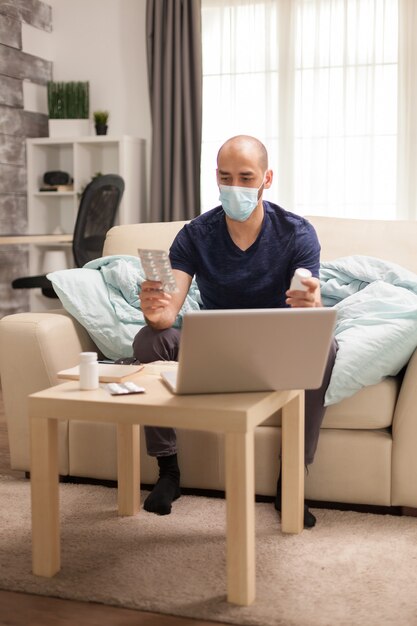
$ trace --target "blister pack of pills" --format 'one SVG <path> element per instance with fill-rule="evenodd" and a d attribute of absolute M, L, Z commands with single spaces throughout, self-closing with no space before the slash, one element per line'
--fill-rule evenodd
<path fill-rule="evenodd" d="M 178 291 L 174 275 L 173 274 L 168 254 L 165 250 L 149 249 L 138 249 L 138 252 L 146 278 L 153 281 L 160 281 L 162 284 L 162 289 L 166 292 L 174 292 Z"/>
<path fill-rule="evenodd" d="M 145 392 L 145 388 L 137 385 L 137 384 L 131 381 L 127 381 L 123 383 L 109 383 L 105 385 L 106 390 L 112 395 L 124 395 L 144 393 Z"/>

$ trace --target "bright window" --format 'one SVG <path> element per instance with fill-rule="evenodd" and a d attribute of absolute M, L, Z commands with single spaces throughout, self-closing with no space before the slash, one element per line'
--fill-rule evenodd
<path fill-rule="evenodd" d="M 397 200 L 398 0 L 260 0 L 251 2 L 243 0 L 202 0 L 203 54 L 203 137 L 202 160 L 202 206 L 204 211 L 219 204 L 215 175 L 217 149 L 227 138 L 240 133 L 255 135 L 267 146 L 275 176 L 273 185 L 265 196 L 286 208 L 301 214 L 388 219 L 396 218 Z"/>

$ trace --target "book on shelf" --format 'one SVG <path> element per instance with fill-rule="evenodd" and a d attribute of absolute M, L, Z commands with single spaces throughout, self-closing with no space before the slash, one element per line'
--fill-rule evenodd
<path fill-rule="evenodd" d="M 121 382 L 126 379 L 142 370 L 145 365 L 116 364 L 98 363 L 99 373 L 99 381 L 104 383 L 107 382 Z M 62 379 L 77 380 L 80 378 L 79 371 L 79 366 L 77 366 L 57 372 L 58 378 Z"/>

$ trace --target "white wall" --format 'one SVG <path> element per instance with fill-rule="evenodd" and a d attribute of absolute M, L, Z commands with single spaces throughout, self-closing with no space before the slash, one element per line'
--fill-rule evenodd
<path fill-rule="evenodd" d="M 101 109 L 110 111 L 108 135 L 126 134 L 143 138 L 147 141 L 148 164 L 150 150 L 151 126 L 148 88 L 145 29 L 146 19 L 146 0 L 47 0 L 52 9 L 53 32 L 47 33 L 28 26 L 23 29 L 23 51 L 45 57 L 53 62 L 53 79 L 57 81 L 90 81 L 90 116 L 94 110 Z M 46 90 L 27 83 L 24 92 L 26 109 L 46 112 Z"/>

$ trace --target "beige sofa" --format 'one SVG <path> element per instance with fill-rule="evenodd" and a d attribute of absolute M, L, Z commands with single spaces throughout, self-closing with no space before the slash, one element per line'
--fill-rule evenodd
<path fill-rule="evenodd" d="M 417 507 L 417 354 L 415 352 L 402 376 L 389 378 L 377 385 L 365 388 L 352 397 L 330 407 L 326 413 L 315 461 L 306 479 L 306 497 L 314 500 L 371 505 Z M 94 345 L 84 329 L 62 309 L 44 313 L 23 313 L 4 317 L 0 322 L 0 371 L 9 436 L 12 469 L 30 470 L 28 436 L 27 395 L 57 383 L 56 373 L 77 363 L 80 350 L 94 349 Z M 352 254 L 364 254 L 391 260 L 417 273 L 417 222 L 397 222 L 367 221 L 314 217 L 311 221 L 316 228 L 322 245 L 322 260 L 329 260 Z M 116 447 L 114 427 L 107 424 L 69 423 L 64 420 L 60 424 L 60 471 L 62 475 L 103 479 L 116 479 Z M 184 431 L 178 433 L 183 487 L 224 490 L 223 442 L 220 435 Z M 118 226 L 109 230 L 103 254 L 136 254 L 137 247 L 168 247 L 182 222 Z M 280 422 L 278 415 L 256 430 L 256 492 L 261 495 L 273 495 L 275 491 L 280 441 Z M 142 481 L 151 484 L 156 478 L 155 461 L 142 454 Z"/>

